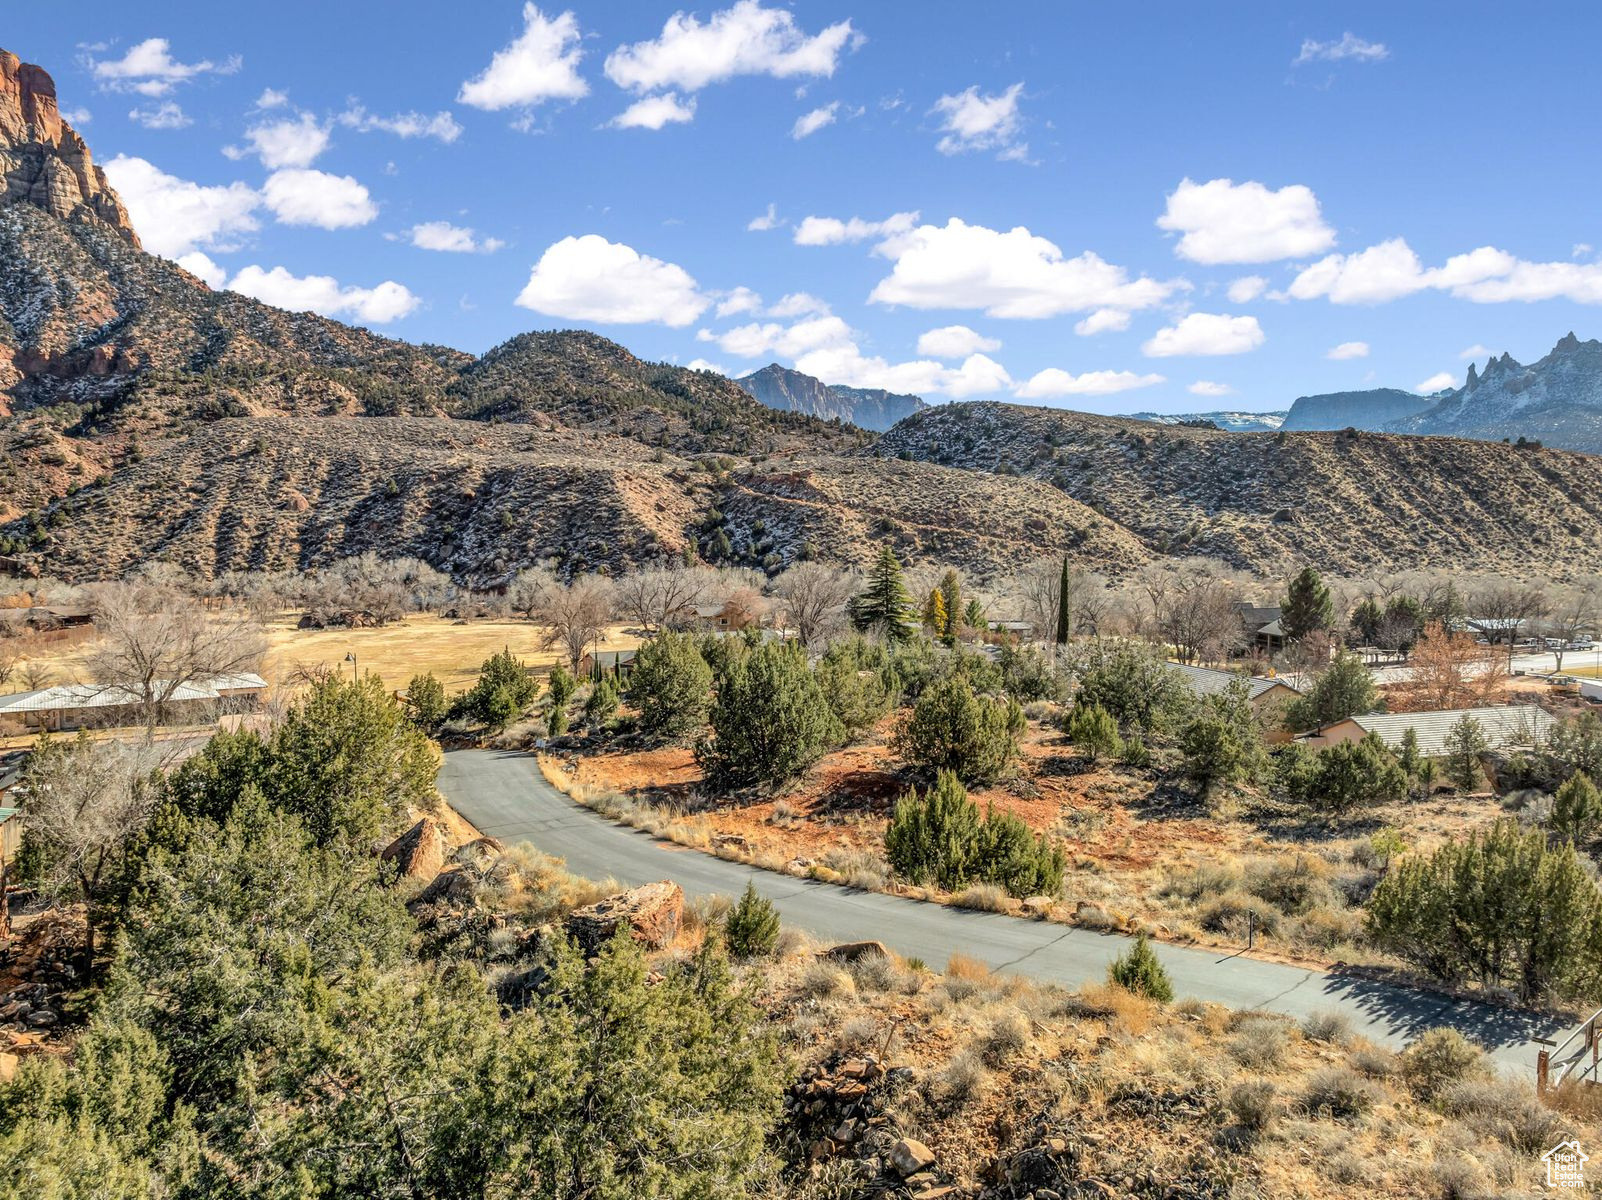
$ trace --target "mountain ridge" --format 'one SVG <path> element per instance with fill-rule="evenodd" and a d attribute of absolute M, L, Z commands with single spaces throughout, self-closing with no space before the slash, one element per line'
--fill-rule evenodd
<path fill-rule="evenodd" d="M 827 384 L 802 372 L 772 363 L 756 371 L 736 379 L 734 383 L 763 404 L 773 409 L 800 412 L 826 420 L 837 420 L 882 433 L 904 417 L 930 407 L 920 396 L 892 393 L 884 389 L 871 389 Z"/>

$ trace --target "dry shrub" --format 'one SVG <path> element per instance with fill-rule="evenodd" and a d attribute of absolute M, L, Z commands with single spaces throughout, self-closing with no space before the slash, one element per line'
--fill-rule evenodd
<path fill-rule="evenodd" d="M 895 962 L 885 955 L 875 953 L 863 955 L 846 966 L 859 992 L 864 994 L 881 993 L 900 987 L 902 972 Z"/>
<path fill-rule="evenodd" d="M 1244 890 L 1267 901 L 1284 914 L 1301 915 L 1317 908 L 1337 907 L 1341 902 L 1330 882 L 1330 867 L 1322 859 L 1311 855 L 1297 854 L 1257 860 L 1248 865 L 1244 875 Z"/>
<path fill-rule="evenodd" d="M 1183 873 L 1174 875 L 1164 884 L 1159 893 L 1166 898 L 1176 897 L 1193 902 L 1224 894 L 1239 887 L 1243 878 L 1238 866 L 1224 863 L 1205 863 Z"/>
<path fill-rule="evenodd" d="M 1431 1166 L 1430 1170 L 1442 1200 L 1492 1200 L 1500 1194 L 1479 1164 L 1465 1155 L 1458 1154 L 1437 1159 Z"/>
<path fill-rule="evenodd" d="M 1400 1057 L 1401 1072 L 1410 1089 L 1422 1100 L 1432 1100 L 1444 1092 L 1447 1087 L 1463 1080 L 1484 1076 L 1488 1071 L 1482 1050 L 1454 1029 L 1443 1027 L 1427 1031 L 1404 1050 Z"/>
<path fill-rule="evenodd" d="M 1365 1044 L 1354 1049 L 1349 1058 L 1349 1065 L 1371 1079 L 1390 1079 L 1399 1074 L 1401 1067 L 1399 1056 L 1387 1048 Z"/>
<path fill-rule="evenodd" d="M 882 1041 L 883 1031 L 880 1022 L 870 1017 L 860 1016 L 849 1019 L 839 1028 L 836 1043 L 840 1048 L 850 1052 L 857 1052 L 875 1047 Z"/>
<path fill-rule="evenodd" d="M 1324 1170 L 1331 1181 L 1342 1186 L 1351 1187 L 1368 1183 L 1372 1174 L 1372 1167 L 1368 1160 L 1356 1152 L 1349 1150 L 1338 1150 L 1324 1160 Z"/>
<path fill-rule="evenodd" d="M 931 1094 L 941 1106 L 949 1110 L 959 1109 L 978 1099 L 988 1087 L 991 1075 L 977 1054 L 965 1051 L 952 1059 L 930 1082 Z"/>
<path fill-rule="evenodd" d="M 1237 1124 L 1249 1131 L 1260 1134 L 1270 1130 L 1279 1114 L 1277 1091 L 1274 1084 L 1265 1080 L 1251 1080 L 1236 1085 L 1230 1092 L 1227 1102 L 1229 1110 Z"/>
<path fill-rule="evenodd" d="M 1134 1036 L 1143 1035 L 1150 1030 L 1160 1006 L 1155 1002 L 1115 985 L 1103 983 L 1087 983 L 1080 988 L 1080 996 L 1094 1011 L 1106 1015 L 1113 1027 Z"/>
<path fill-rule="evenodd" d="M 1602 1088 L 1575 1080 L 1569 1080 L 1547 1092 L 1545 1102 L 1549 1107 L 1574 1119 L 1586 1122 L 1602 1122 Z"/>
<path fill-rule="evenodd" d="M 679 929 L 686 935 L 704 935 L 707 930 L 718 928 L 723 922 L 732 907 L 732 902 L 727 896 L 719 895 L 691 897 L 684 905 Z"/>
<path fill-rule="evenodd" d="M 1214 897 L 1198 910 L 1198 920 L 1203 929 L 1241 941 L 1246 940 L 1250 922 L 1258 933 L 1270 936 L 1277 936 L 1283 918 L 1279 910 L 1266 900 L 1240 889 L 1235 889 Z"/>
<path fill-rule="evenodd" d="M 1310 1014 L 1301 1022 L 1301 1030 L 1304 1036 L 1313 1041 L 1344 1046 L 1352 1040 L 1352 1027 L 1350 1018 L 1344 1013 L 1326 1010 Z"/>
<path fill-rule="evenodd" d="M 1309 1077 L 1302 1096 L 1302 1105 L 1312 1116 L 1325 1115 L 1335 1119 L 1355 1119 L 1365 1114 L 1384 1098 L 1383 1091 L 1376 1084 L 1357 1072 L 1347 1067 L 1330 1067 L 1319 1070 Z"/>
<path fill-rule="evenodd" d="M 868 851 L 859 849 L 836 849 L 826 852 L 822 859 L 822 865 L 839 877 L 838 881 L 849 887 L 870 891 L 883 891 L 889 884 L 889 874 L 887 866 L 879 856 Z"/>
<path fill-rule="evenodd" d="M 978 959 L 960 954 L 953 954 L 948 959 L 945 970 L 946 978 L 958 978 L 970 980 L 990 980 L 993 973 L 989 965 Z"/>
<path fill-rule="evenodd" d="M 810 935 L 804 931 L 784 924 L 780 930 L 778 941 L 775 946 L 774 955 L 779 958 L 785 958 L 812 953 L 814 948 Z"/>
<path fill-rule="evenodd" d="M 813 999 L 822 999 L 839 995 L 849 995 L 855 991 L 854 981 L 846 971 L 825 960 L 815 960 L 802 971 L 797 983 L 797 989 L 803 996 Z"/>
<path fill-rule="evenodd" d="M 1323 907 L 1317 907 L 1295 920 L 1289 929 L 1289 939 L 1295 945 L 1303 949 L 1321 952 L 1331 951 L 1342 945 L 1355 942 L 1361 936 L 1361 920 L 1359 915 L 1348 910 Z"/>
<path fill-rule="evenodd" d="M 1026 1019 L 1016 1011 L 999 1017 L 976 1042 L 976 1049 L 982 1061 L 988 1066 L 999 1067 L 1009 1059 L 1025 1050 L 1030 1045 L 1030 1027 Z"/>
<path fill-rule="evenodd" d="M 982 911 L 1003 913 L 1010 912 L 1014 906 L 1014 902 L 1005 890 L 995 885 L 981 883 L 972 885 L 950 897 L 950 902 L 953 906 Z"/>
<path fill-rule="evenodd" d="M 1278 1067 L 1283 1061 L 1288 1041 L 1287 1026 L 1281 1019 L 1264 1016 L 1246 1016 L 1236 1024 L 1234 1034 L 1227 1046 L 1229 1056 L 1242 1066 L 1255 1071 L 1265 1071 Z"/>
<path fill-rule="evenodd" d="M 1447 1115 L 1461 1120 L 1482 1136 L 1492 1137 L 1516 1151 L 1527 1154 L 1539 1154 L 1558 1141 L 1561 1127 L 1559 1115 L 1541 1104 L 1529 1086 L 1505 1078 L 1462 1079 L 1442 1089 L 1435 1101 L 1436 1107 Z"/>

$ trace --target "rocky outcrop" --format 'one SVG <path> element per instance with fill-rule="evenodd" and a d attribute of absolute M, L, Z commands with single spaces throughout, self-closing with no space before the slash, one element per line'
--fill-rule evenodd
<path fill-rule="evenodd" d="M 21 62 L 14 53 L 0 51 L 0 205 L 29 203 L 65 220 L 83 212 L 112 228 L 135 247 L 140 245 L 126 211 L 101 168 L 94 164 L 87 144 L 60 115 L 53 78 L 41 67 Z"/>
<path fill-rule="evenodd" d="M 1395 388 L 1380 388 L 1305 396 L 1296 399 L 1280 427 L 1287 431 L 1330 431 L 1351 428 L 1380 430 L 1392 422 L 1415 415 L 1430 407 L 1433 401 L 1429 398 Z"/>
<path fill-rule="evenodd" d="M 388 846 L 381 855 L 382 860 L 397 864 L 400 877 L 416 879 L 433 880 L 443 868 L 449 848 L 449 841 L 442 826 L 431 818 L 425 816 Z"/>
<path fill-rule="evenodd" d="M 594 955 L 614 936 L 620 927 L 626 927 L 635 942 L 647 948 L 660 949 L 670 944 L 676 935 L 683 909 L 684 895 L 679 885 L 670 881 L 661 881 L 615 895 L 571 913 L 566 922 L 567 931 L 586 955 Z"/>
<path fill-rule="evenodd" d="M 769 408 L 800 413 L 826 420 L 836 420 L 874 431 L 886 431 L 903 418 L 928 407 L 920 396 L 891 393 L 883 389 L 869 389 L 826 384 L 816 378 L 775 363 L 734 381 L 738 386 Z"/>

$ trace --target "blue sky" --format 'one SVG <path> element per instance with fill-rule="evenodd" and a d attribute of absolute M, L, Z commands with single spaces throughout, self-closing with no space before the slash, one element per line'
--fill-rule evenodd
<path fill-rule="evenodd" d="M 565 8 L 492 0 L 455 5 L 335 3 L 14 6 L 0 44 L 55 75 L 60 100 L 120 189 L 147 244 L 214 283 L 402 337 L 480 352 L 526 329 L 590 327 L 655 360 L 708 363 L 737 376 L 776 359 L 833 381 L 954 398 L 1020 399 L 1103 412 L 1281 408 L 1303 392 L 1461 382 L 1469 351 L 1536 359 L 1571 328 L 1585 338 L 1602 332 L 1596 45 L 1602 14 L 1594 5 L 1378 4 L 795 3 L 752 0 L 695 10 L 642 2 Z"/>

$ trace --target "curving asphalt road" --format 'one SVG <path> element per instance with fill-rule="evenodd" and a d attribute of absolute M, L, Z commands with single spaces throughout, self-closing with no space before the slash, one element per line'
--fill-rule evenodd
<path fill-rule="evenodd" d="M 918 956 L 937 969 L 955 952 L 981 959 L 994 968 L 1071 986 L 1105 978 L 1107 964 L 1127 945 L 1127 938 L 1065 926 L 949 907 L 810 881 L 731 862 L 671 843 L 609 820 L 569 799 L 544 780 L 533 757 L 512 751 L 460 750 L 447 753 L 438 786 L 448 802 L 482 832 L 509 844 L 527 840 L 543 852 L 563 858 L 574 873 L 596 879 L 613 878 L 630 887 L 669 877 L 692 895 L 739 894 L 749 880 L 777 906 L 784 920 L 825 940 L 879 940 L 905 956 Z M 1487 1047 L 1502 1066 L 1533 1072 L 1539 1036 L 1561 1041 L 1569 1029 L 1564 1022 L 1334 972 L 1327 973 L 1206 949 L 1154 944 L 1179 996 L 1192 996 L 1239 1009 L 1263 1009 L 1296 1018 L 1331 1009 L 1347 1014 L 1356 1030 L 1376 1042 L 1399 1047 L 1426 1029 L 1450 1024 Z"/>

